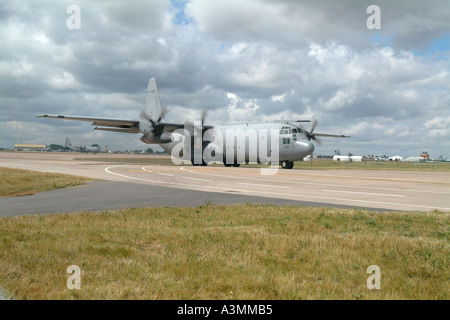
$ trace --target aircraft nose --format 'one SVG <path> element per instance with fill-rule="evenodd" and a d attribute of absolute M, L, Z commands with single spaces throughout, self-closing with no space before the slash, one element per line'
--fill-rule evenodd
<path fill-rule="evenodd" d="M 314 152 L 314 146 L 312 142 L 305 140 L 301 140 L 303 141 L 299 141 L 295 142 L 294 147 L 295 153 L 301 158 L 305 157 Z"/>

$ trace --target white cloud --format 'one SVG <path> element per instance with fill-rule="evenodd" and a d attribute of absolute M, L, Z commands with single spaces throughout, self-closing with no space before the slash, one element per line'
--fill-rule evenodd
<path fill-rule="evenodd" d="M 16 141 L 20 125 L 37 134 L 32 139 L 49 141 L 65 133 L 70 134 L 72 140 L 82 144 L 84 139 L 118 148 L 145 148 L 135 136 L 93 132 L 89 124 L 49 122 L 34 118 L 37 113 L 59 113 L 136 118 L 145 103 L 145 91 L 148 78 L 156 76 L 162 103 L 171 109 L 166 119 L 176 122 L 199 119 L 202 110 L 208 110 L 208 124 L 244 121 L 317 118 L 320 122 L 317 132 L 352 134 L 352 139 L 326 141 L 317 151 L 333 149 L 332 145 L 373 153 L 375 149 L 387 154 L 390 150 L 410 152 L 413 140 L 419 149 L 426 148 L 440 154 L 449 143 L 450 93 L 450 78 L 449 61 L 443 53 L 449 46 L 435 47 L 438 59 L 426 52 L 428 45 L 450 31 L 446 15 L 450 6 L 447 2 L 435 1 L 425 4 L 421 1 L 379 1 L 382 17 L 382 30 L 373 32 L 366 29 L 367 7 L 372 1 L 255 1 L 204 1 L 196 0 L 186 1 L 184 24 L 177 24 L 176 15 L 183 14 L 181 5 L 176 8 L 167 0 L 156 1 L 108 2 L 78 1 L 82 17 L 80 30 L 72 31 L 65 27 L 66 7 L 73 3 L 69 1 L 28 2 L 24 3 L 9 0 L 2 3 L 0 34 L 4 50 L 0 50 L 0 123 L 0 147 L 11 145 Z"/>
<path fill-rule="evenodd" d="M 285 94 L 281 95 L 275 95 L 271 97 L 271 100 L 274 102 L 284 102 L 287 95 L 288 94 Z"/>
<path fill-rule="evenodd" d="M 59 73 L 53 73 L 49 75 L 46 81 L 50 87 L 49 89 L 62 90 L 75 89 L 80 87 L 80 84 L 74 77 L 70 72 L 65 72 Z"/>
<path fill-rule="evenodd" d="M 257 112 L 260 107 L 258 104 L 256 99 L 243 99 L 237 96 L 236 94 L 228 92 L 226 95 L 229 100 L 229 104 L 226 108 L 229 120 L 231 123 L 242 122 L 248 122 L 258 117 Z"/>
<path fill-rule="evenodd" d="M 438 137 L 442 136 L 445 137 L 450 138 L 450 116 L 446 117 L 437 117 L 426 122 L 424 126 L 426 130 L 428 130 L 429 135 L 432 137 Z"/>

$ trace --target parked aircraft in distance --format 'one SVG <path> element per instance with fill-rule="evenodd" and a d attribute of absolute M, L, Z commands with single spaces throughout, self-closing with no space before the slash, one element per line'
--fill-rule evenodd
<path fill-rule="evenodd" d="M 101 152 L 101 148 L 99 146 L 93 147 L 81 147 L 83 146 L 76 147 L 72 147 L 72 145 L 69 138 L 67 136 L 65 144 L 65 150 L 69 150 L 77 152 L 84 152 L 88 153 L 91 152 L 95 154 L 99 152 Z"/>
<path fill-rule="evenodd" d="M 180 123 L 172 123 L 163 121 L 167 108 L 162 109 L 155 79 L 151 78 L 148 83 L 146 106 L 137 120 L 43 114 L 36 117 L 41 118 L 50 118 L 91 122 L 95 126 L 94 130 L 100 130 L 126 133 L 143 134 L 140 138 L 142 142 L 150 144 L 158 144 L 171 155 L 174 163 L 180 164 L 176 161 L 190 162 L 194 165 L 206 165 L 210 162 L 222 162 L 227 166 L 233 166 L 237 167 L 242 163 L 262 163 L 281 164 L 282 169 L 293 169 L 293 161 L 300 160 L 314 152 L 314 146 L 310 140 L 321 143 L 318 137 L 349 137 L 344 135 L 325 134 L 313 133 L 319 121 L 313 120 L 311 130 L 307 130 L 300 124 L 311 120 L 282 120 L 270 122 L 223 125 L 204 125 L 206 113 L 204 110 L 199 121 Z"/>
<path fill-rule="evenodd" d="M 390 161 L 403 161 L 404 157 L 397 155 L 393 156 L 392 156 L 387 159 Z"/>

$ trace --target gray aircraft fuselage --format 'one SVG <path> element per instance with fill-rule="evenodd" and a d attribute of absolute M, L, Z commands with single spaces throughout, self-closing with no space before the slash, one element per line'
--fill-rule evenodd
<path fill-rule="evenodd" d="M 201 154 L 196 159 L 187 157 L 183 159 L 190 160 L 204 161 L 207 163 L 211 161 L 219 161 L 237 163 L 264 163 L 271 162 L 282 163 L 286 161 L 290 162 L 300 160 L 314 152 L 314 145 L 306 138 L 300 128 L 284 123 L 276 122 L 270 123 L 250 123 L 227 125 L 215 125 L 213 128 L 206 130 L 200 138 L 196 148 L 195 133 L 193 136 L 193 145 L 185 144 L 185 135 L 174 132 L 171 137 L 172 141 L 168 143 L 161 143 L 160 146 L 171 155 L 178 158 L 183 158 L 183 152 L 176 152 L 180 149 L 176 146 L 185 145 L 184 153 L 189 152 Z M 273 138 L 279 140 L 274 142 Z"/>

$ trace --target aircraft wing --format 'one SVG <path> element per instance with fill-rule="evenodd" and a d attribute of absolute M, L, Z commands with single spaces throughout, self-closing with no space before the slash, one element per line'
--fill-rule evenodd
<path fill-rule="evenodd" d="M 76 116 L 54 115 L 43 114 L 36 117 L 41 118 L 50 118 L 66 120 L 72 120 L 79 121 L 92 122 L 92 125 L 95 126 L 94 130 L 110 131 L 116 132 L 133 133 L 140 133 L 139 126 L 140 121 L 136 120 L 118 119 L 112 118 L 90 117 Z M 172 132 L 178 129 L 183 129 L 185 126 L 185 124 L 177 123 L 167 123 L 161 122 L 160 124 L 164 126 L 164 132 Z M 206 130 L 212 128 L 212 126 L 203 126 L 203 129 Z"/>
<path fill-rule="evenodd" d="M 72 120 L 81 121 L 92 122 L 92 125 L 105 126 L 123 128 L 128 128 L 136 126 L 139 124 L 139 120 L 112 119 L 114 118 L 98 118 L 88 117 L 74 116 L 54 115 L 50 115 L 44 114 L 36 117 L 40 118 L 51 118 L 67 120 Z"/>
<path fill-rule="evenodd" d="M 314 133 L 314 136 L 330 137 L 337 137 L 348 138 L 351 136 L 344 135 L 340 135 L 326 134 Z"/>

